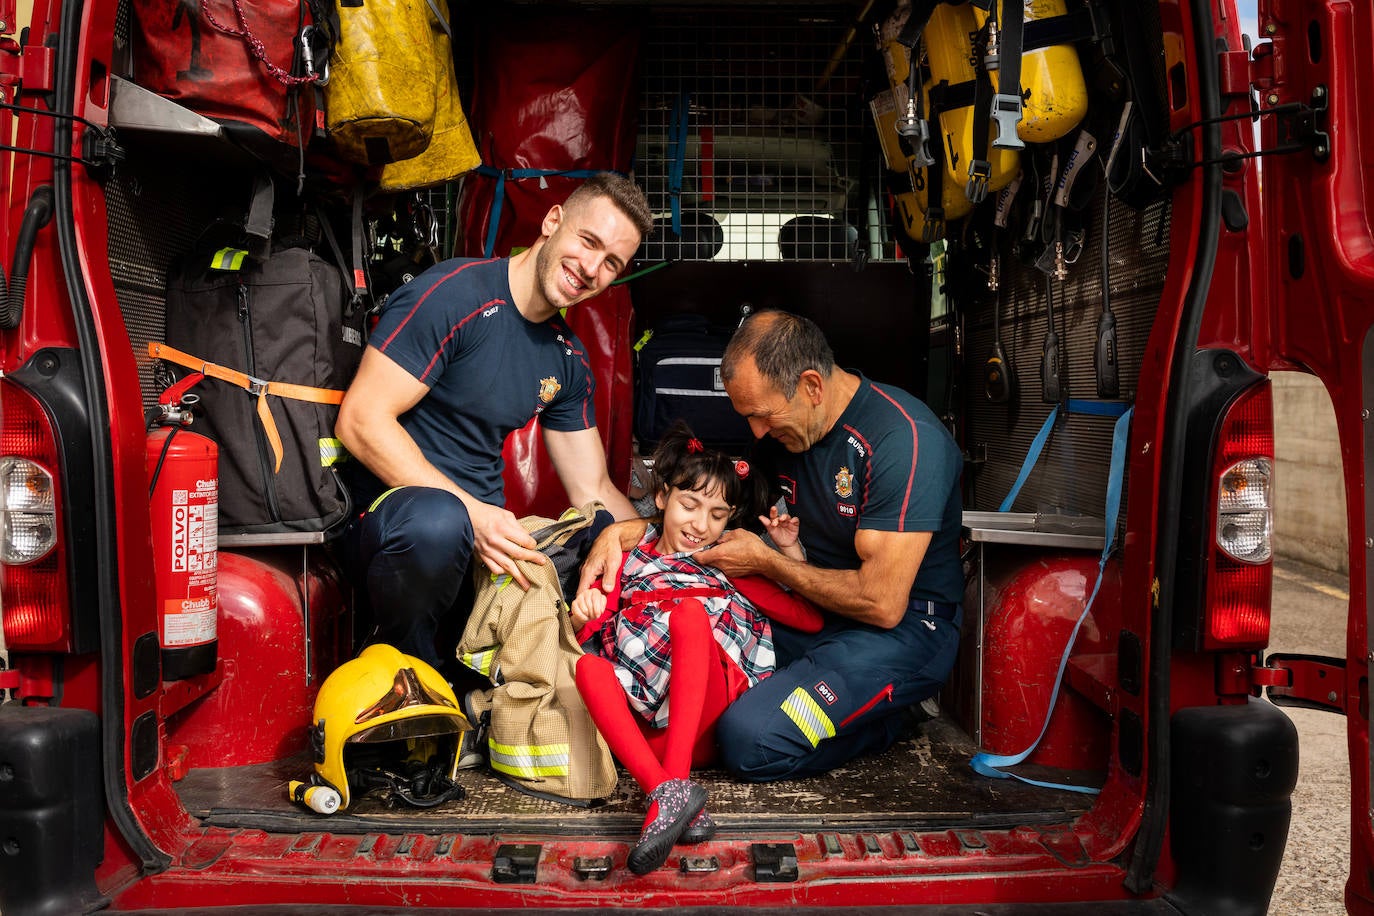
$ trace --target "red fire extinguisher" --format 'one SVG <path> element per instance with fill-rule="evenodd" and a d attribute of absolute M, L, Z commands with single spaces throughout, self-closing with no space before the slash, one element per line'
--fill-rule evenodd
<path fill-rule="evenodd" d="M 217 658 L 217 576 L 218 448 L 213 440 L 185 429 L 192 421 L 191 407 L 200 399 L 187 391 L 204 376 L 195 372 L 165 390 L 159 398 L 160 415 L 147 438 L 146 449 L 160 634 L 162 679 L 177 680 L 215 670 Z"/>

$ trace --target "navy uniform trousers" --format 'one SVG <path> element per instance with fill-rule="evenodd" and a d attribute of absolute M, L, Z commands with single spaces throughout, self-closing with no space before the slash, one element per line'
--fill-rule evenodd
<path fill-rule="evenodd" d="M 773 623 L 778 668 L 735 701 L 718 721 L 716 737 L 722 764 L 741 780 L 763 782 L 820 774 L 858 756 L 887 749 L 909 726 L 901 710 L 934 695 L 950 674 L 957 652 L 962 615 L 958 605 L 914 601 L 898 626 L 889 630 L 849 621 L 830 622 L 820 633 L 807 634 Z"/>
<path fill-rule="evenodd" d="M 376 499 L 360 517 L 354 520 L 341 538 L 346 570 L 366 593 L 373 619 L 374 632 L 366 641 L 386 643 L 443 671 L 445 667 L 436 648 L 435 637 L 441 626 L 463 623 L 448 618 L 468 580 L 468 572 L 474 549 L 474 534 L 466 507 L 458 497 L 442 489 L 410 486 L 391 489 Z"/>

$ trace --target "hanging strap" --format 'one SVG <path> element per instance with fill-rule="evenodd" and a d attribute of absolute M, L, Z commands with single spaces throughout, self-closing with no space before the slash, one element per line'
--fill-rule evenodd
<path fill-rule="evenodd" d="M 249 254 L 254 259 L 260 261 L 265 260 L 270 256 L 274 221 L 274 209 L 275 185 L 270 172 L 264 169 L 254 175 L 251 200 L 244 226 Z"/>
<path fill-rule="evenodd" d="M 473 171 L 484 176 L 497 178 L 497 183 L 490 215 L 487 235 L 484 244 L 484 257 L 492 258 L 501 217 L 507 180 L 541 179 L 541 187 L 546 186 L 545 178 L 556 176 L 572 178 L 587 179 L 603 171 L 616 171 L 607 169 L 600 170 L 584 169 L 551 170 L 527 168 L 521 169 L 499 169 L 485 165 L 479 165 Z"/>
<path fill-rule="evenodd" d="M 283 444 L 266 400 L 269 395 L 322 404 L 339 405 L 343 398 L 344 390 L 320 388 L 259 379 L 242 372 L 206 361 L 156 341 L 148 343 L 148 352 L 151 357 L 166 360 L 244 389 L 257 398 L 257 414 L 266 434 L 275 458 L 274 473 L 279 472 L 284 452 Z"/>
<path fill-rule="evenodd" d="M 1133 411 L 1128 409 L 1115 421 L 1110 468 L 1106 496 L 1104 544 L 1093 589 L 1069 636 L 1060 661 L 1042 726 L 1034 741 L 1021 752 L 1009 755 L 979 753 L 972 758 L 970 766 L 981 775 L 999 779 L 1013 778 L 1032 785 L 1091 794 L 1099 794 L 1100 788 L 1071 785 L 1036 780 L 1006 772 L 998 768 L 1019 765 L 1034 751 L 1045 735 L 1061 689 L 1064 674 L 1080 629 L 1088 615 L 1099 592 L 1107 560 L 1113 549 L 1120 506 L 1130 419 Z"/>
<path fill-rule="evenodd" d="M 322 210 L 317 210 L 317 218 L 343 282 L 343 289 L 352 291 L 342 313 L 345 319 L 351 318 L 368 297 L 368 278 L 363 264 L 361 235 L 362 227 L 361 197 L 355 197 L 352 228 L 353 238 L 353 255 L 352 270 L 348 267 L 330 220 Z"/>
<path fill-rule="evenodd" d="M 993 141 L 994 148 L 1021 150 L 1025 145 L 1017 133 L 1017 126 L 1022 119 L 1023 109 L 1020 81 L 1023 45 L 1024 6 L 1019 0 L 1002 0 L 1000 7 L 1001 15 L 1006 18 L 998 23 L 1001 29 L 999 56 L 998 92 L 992 99 L 989 118 L 997 127 L 997 135 Z"/>
<path fill-rule="evenodd" d="M 672 230 L 675 236 L 681 237 L 681 195 L 684 176 L 690 106 L 690 93 L 682 92 L 672 112 L 670 132 L 670 154 L 671 158 L 669 184 Z"/>
<path fill-rule="evenodd" d="M 1056 403 L 1032 442 L 1019 473 L 1011 489 L 999 507 L 998 512 L 1008 512 L 1037 462 L 1054 428 L 1062 410 L 1069 414 L 1088 415 L 1110 417 L 1119 417 L 1130 411 L 1128 403 L 1120 401 L 1098 401 L 1082 399 L 1068 399 L 1067 405 Z"/>
<path fill-rule="evenodd" d="M 986 197 L 991 177 L 991 166 L 988 146 L 991 120 L 983 115 L 990 110 L 993 94 L 990 78 L 987 72 L 980 67 L 975 83 L 973 110 L 972 142 L 968 170 L 968 180 L 965 187 L 965 196 L 974 204 L 980 203 Z"/>

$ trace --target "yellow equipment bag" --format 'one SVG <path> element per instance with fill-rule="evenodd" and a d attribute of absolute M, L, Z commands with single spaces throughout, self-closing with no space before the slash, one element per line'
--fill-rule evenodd
<path fill-rule="evenodd" d="M 1020 85 L 1023 102 L 1022 116 L 1016 132 L 1024 142 L 1039 143 L 1053 141 L 1068 134 L 1081 122 L 1088 110 L 1088 94 L 1077 51 L 1072 44 L 1064 43 L 1039 48 L 1026 45 L 1021 57 Z M 1023 8 L 1027 27 L 1033 29 L 1030 24 L 1068 15 L 1063 0 L 1025 0 Z M 971 7 L 979 30 L 987 24 L 988 12 Z M 998 0 L 998 23 L 1005 23 L 1004 4 Z"/>
<path fill-rule="evenodd" d="M 432 137 L 427 148 L 417 156 L 383 166 L 379 189 L 387 192 L 414 189 L 441 183 L 457 178 L 481 163 L 458 93 L 451 42 L 447 33 L 436 26 L 433 32 L 434 68 L 438 75 L 436 115 Z"/>
<path fill-rule="evenodd" d="M 350 0 L 339 5 L 340 32 L 331 64 L 330 80 L 326 88 L 326 127 L 342 157 L 366 165 L 377 165 L 417 156 L 428 146 L 434 129 L 439 75 L 435 68 L 433 31 L 437 14 L 427 0 Z"/>

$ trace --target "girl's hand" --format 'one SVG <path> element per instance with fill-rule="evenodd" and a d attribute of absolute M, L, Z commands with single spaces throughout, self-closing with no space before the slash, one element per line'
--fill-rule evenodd
<path fill-rule="evenodd" d="M 781 513 L 775 505 L 767 516 L 759 516 L 759 520 L 775 545 L 784 552 L 789 548 L 796 544 L 799 538 L 799 518 Z"/>
<path fill-rule="evenodd" d="M 591 587 L 578 594 L 573 601 L 570 607 L 570 616 L 574 631 L 578 631 L 589 622 L 601 616 L 607 605 L 606 595 L 597 587 Z"/>

